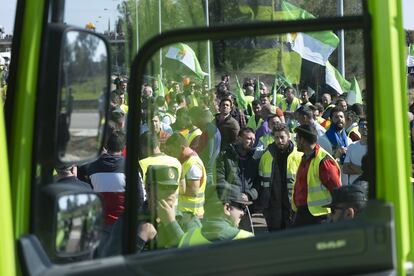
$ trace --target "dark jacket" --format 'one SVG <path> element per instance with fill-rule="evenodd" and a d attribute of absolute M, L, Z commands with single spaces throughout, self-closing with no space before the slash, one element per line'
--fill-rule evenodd
<path fill-rule="evenodd" d="M 268 150 L 273 158 L 272 164 L 271 183 L 269 188 L 264 188 L 261 195 L 261 202 L 266 212 L 265 217 L 270 231 L 284 229 L 292 223 L 292 218 L 293 212 L 291 206 L 288 185 L 288 180 L 292 185 L 293 179 L 288 179 L 287 174 L 287 158 L 292 153 L 294 146 L 290 140 L 289 147 L 285 150 L 281 150 L 273 143 L 268 146 Z"/>
<path fill-rule="evenodd" d="M 88 190 L 92 190 L 92 186 L 90 184 L 80 180 L 75 176 L 70 176 L 62 178 L 58 180 L 57 179 L 57 183 L 66 184 L 72 184 L 77 185 L 80 187 L 82 187 Z"/>
<path fill-rule="evenodd" d="M 215 121 L 216 125 L 220 132 L 221 136 L 221 149 L 223 149 L 229 145 L 230 144 L 235 142 L 240 129 L 239 123 L 230 115 L 220 122 L 219 120 L 220 114 L 215 115 Z"/>
<path fill-rule="evenodd" d="M 254 151 L 250 151 L 245 157 L 241 157 L 238 148 L 240 147 L 237 145 L 231 144 L 222 151 L 219 155 L 217 166 L 217 183 L 227 183 L 240 186 L 241 192 L 247 194 L 250 200 L 256 200 L 258 197 L 258 193 L 256 187 L 260 186 L 260 180 L 258 176 L 258 168 L 259 160 L 253 159 L 253 155 Z"/>

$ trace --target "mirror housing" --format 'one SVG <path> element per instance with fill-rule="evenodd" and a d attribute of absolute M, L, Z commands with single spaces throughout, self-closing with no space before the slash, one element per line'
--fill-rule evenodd
<path fill-rule="evenodd" d="M 39 230 L 39 238 L 50 259 L 59 263 L 77 260 L 90 259 L 100 240 L 100 235 L 103 225 L 103 208 L 100 196 L 92 191 L 74 184 L 66 184 L 51 184 L 42 189 L 41 204 L 42 223 L 37 225 Z"/>
<path fill-rule="evenodd" d="M 100 153 L 103 146 L 108 111 L 111 80 L 110 75 L 110 58 L 109 45 L 105 38 L 91 31 L 76 28 L 61 24 L 50 24 L 47 33 L 47 58 L 43 56 L 42 68 L 44 72 L 39 94 L 42 100 L 39 104 L 38 122 L 41 132 L 39 142 L 39 158 L 42 163 L 49 166 L 87 163 L 95 159 Z"/>

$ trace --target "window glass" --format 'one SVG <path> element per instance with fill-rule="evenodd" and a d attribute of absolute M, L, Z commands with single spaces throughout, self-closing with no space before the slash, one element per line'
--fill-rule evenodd
<path fill-rule="evenodd" d="M 140 161 L 148 203 L 139 223 L 151 223 L 159 233 L 142 250 L 148 250 L 190 246 L 265 235 L 271 232 L 288 231 L 293 228 L 346 220 L 360 215 L 367 204 L 368 178 L 365 173 L 368 131 L 365 109 L 365 72 L 362 31 L 345 31 L 345 73 L 340 73 L 338 48 L 340 41 L 333 31 L 252 37 L 214 41 L 185 41 L 166 46 L 161 51 L 161 71 L 154 70 L 154 63 L 159 62 L 160 52 L 156 53 L 148 64 L 142 87 L 142 114 L 140 144 Z M 213 85 L 209 89 L 209 76 Z M 350 215 L 349 208 L 355 211 Z"/>
<path fill-rule="evenodd" d="M 366 179 L 362 171 L 362 158 L 366 149 L 367 125 L 363 119 L 365 115 L 365 75 L 362 31 L 346 31 L 342 38 L 338 32 L 327 31 L 312 33 L 296 33 L 211 41 L 185 41 L 164 47 L 154 55 L 147 65 L 142 88 L 140 138 L 140 173 L 144 198 L 140 198 L 145 207 L 139 220 L 137 251 L 141 252 L 189 245 L 251 237 L 291 228 L 293 224 L 306 224 L 348 218 L 340 211 L 347 206 L 335 206 L 331 211 L 324 206 L 332 200 L 332 191 L 338 186 L 351 184 L 359 177 L 361 189 L 357 192 L 366 201 Z M 177 28 L 270 20 L 291 20 L 337 16 L 337 1 L 140 1 L 88 1 L 66 0 L 65 22 L 104 34 L 109 40 L 112 50 L 112 86 L 110 116 L 110 132 L 104 153 L 96 162 L 112 166 L 111 175 L 90 170 L 90 165 L 79 168 L 78 177 L 90 182 L 95 190 L 103 194 L 105 222 L 101 243 L 94 256 L 98 258 L 120 254 L 125 181 L 124 168 L 126 122 L 129 108 L 128 93 L 137 93 L 128 89 L 130 65 L 140 46 L 158 33 Z M 306 143 L 314 138 L 331 156 L 325 165 L 326 177 L 334 179 L 323 187 L 306 187 L 294 185 Z M 276 169 L 271 149 L 296 154 L 290 159 L 277 160 L 290 168 L 280 171 Z M 360 1 L 346 1 L 344 15 L 359 15 L 363 9 Z M 313 202 L 307 202 L 306 189 L 311 190 Z M 331 121 L 330 112 L 335 106 L 340 106 Z M 343 59 L 339 51 L 340 41 L 344 42 Z M 295 213 L 306 217 L 295 222 Z M 298 208 L 294 214 L 291 204 L 293 200 Z M 307 175 L 301 172 L 302 185 Z M 316 206 L 311 208 L 303 207 L 309 204 Z M 302 124 L 306 127 L 296 131 Z"/>

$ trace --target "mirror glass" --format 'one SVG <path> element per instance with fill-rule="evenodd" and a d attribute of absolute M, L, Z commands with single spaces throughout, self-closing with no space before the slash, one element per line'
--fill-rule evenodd
<path fill-rule="evenodd" d="M 86 193 L 84 194 L 78 194 L 64 195 L 58 199 L 56 222 L 56 237 L 55 248 L 58 256 L 63 257 L 80 254 L 84 252 L 92 252 L 94 248 L 98 245 L 100 237 L 100 232 L 102 227 L 103 221 L 102 203 L 98 195 L 90 193 Z"/>
<path fill-rule="evenodd" d="M 58 121 L 58 157 L 61 162 L 78 162 L 95 157 L 99 152 L 103 139 L 103 127 L 105 123 L 106 92 L 109 74 L 108 69 L 108 51 L 103 39 L 91 33 L 75 31 L 69 31 L 64 35 L 63 52 L 61 63 L 61 84 L 60 107 Z"/>

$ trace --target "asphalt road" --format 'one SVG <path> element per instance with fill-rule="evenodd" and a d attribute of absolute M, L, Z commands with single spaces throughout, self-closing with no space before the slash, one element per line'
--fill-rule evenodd
<path fill-rule="evenodd" d="M 84 112 L 72 113 L 71 120 L 71 129 L 85 130 L 96 131 L 99 121 L 99 113 L 97 112 L 90 112 L 86 111 Z"/>

